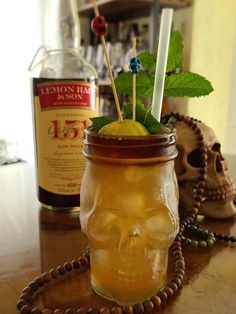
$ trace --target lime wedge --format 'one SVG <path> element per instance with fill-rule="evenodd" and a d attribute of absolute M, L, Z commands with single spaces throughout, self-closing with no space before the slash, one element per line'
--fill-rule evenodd
<path fill-rule="evenodd" d="M 99 133 L 104 135 L 123 136 L 141 136 L 150 134 L 144 126 L 140 123 L 136 121 L 127 119 L 126 120 L 120 121 L 116 121 L 106 125 L 101 129 L 100 129 Z"/>

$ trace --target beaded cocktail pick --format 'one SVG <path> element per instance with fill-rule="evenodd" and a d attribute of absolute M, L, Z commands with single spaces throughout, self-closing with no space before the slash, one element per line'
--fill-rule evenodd
<path fill-rule="evenodd" d="M 101 38 L 102 45 L 104 52 L 108 70 L 111 82 L 112 89 L 114 96 L 115 103 L 119 121 L 123 120 L 122 116 L 118 97 L 115 84 L 113 75 L 110 63 L 110 61 L 108 53 L 106 44 L 105 37 L 107 34 L 107 24 L 105 18 L 99 14 L 98 8 L 96 2 L 96 0 L 93 0 L 93 4 L 94 8 L 95 16 L 92 22 L 91 26 L 93 31 L 97 36 Z"/>
<path fill-rule="evenodd" d="M 132 118 L 135 122 L 136 118 L 136 76 L 140 71 L 141 67 L 141 63 L 139 59 L 139 58 L 136 57 L 136 38 L 135 36 L 132 40 L 133 53 L 133 57 L 130 60 L 129 66 L 130 70 L 133 75 L 133 82 L 132 87 L 133 91 L 132 96 L 133 108 L 132 113 L 133 111 Z"/>

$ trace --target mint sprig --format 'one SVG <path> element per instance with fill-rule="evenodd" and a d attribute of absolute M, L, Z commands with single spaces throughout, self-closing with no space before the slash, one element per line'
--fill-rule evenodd
<path fill-rule="evenodd" d="M 195 73 L 189 72 L 183 72 L 173 75 L 167 76 L 165 80 L 165 83 L 164 96 L 183 97 L 183 96 L 194 97 L 198 97 L 208 95 L 211 91 L 212 93 L 213 89 L 211 83 L 203 77 Z"/>
<path fill-rule="evenodd" d="M 213 90 L 212 85 L 207 79 L 200 75 L 190 72 L 184 72 L 176 73 L 176 69 L 181 69 L 183 62 L 183 39 L 181 33 L 177 31 L 171 33 L 166 73 L 164 92 L 164 96 L 173 97 L 197 97 L 209 95 Z M 137 75 L 137 88 L 136 86 L 137 101 L 149 97 L 153 95 L 154 83 L 154 73 L 156 65 L 156 57 L 148 52 L 144 52 L 139 55 L 143 70 Z M 115 82 L 118 93 L 127 96 L 132 96 L 132 76 L 131 72 L 124 72 L 116 78 Z"/>

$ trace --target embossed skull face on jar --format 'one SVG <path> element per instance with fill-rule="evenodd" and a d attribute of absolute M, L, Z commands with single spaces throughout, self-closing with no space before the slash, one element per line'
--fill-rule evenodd
<path fill-rule="evenodd" d="M 114 139 L 114 145 L 120 145 L 114 149 L 110 146 L 108 151 L 105 143 L 102 151 L 98 151 L 98 146 L 94 146 L 95 154 L 88 144 L 85 149 L 88 151 L 86 165 L 81 188 L 81 212 L 80 216 L 82 231 L 86 233 L 90 243 L 91 280 L 93 289 L 102 296 L 114 300 L 121 305 L 132 304 L 143 301 L 152 295 L 161 287 L 165 285 L 167 268 L 168 250 L 178 231 L 178 186 L 174 169 L 174 159 L 176 152 L 174 148 L 165 155 L 153 158 L 153 142 L 149 149 L 152 158 L 140 156 L 143 151 L 135 140 L 130 140 L 139 151 L 134 153 L 133 147 L 121 145 L 118 139 Z M 98 143 L 104 142 L 103 137 Z M 129 154 L 133 155 L 131 159 Z"/>
<path fill-rule="evenodd" d="M 221 152 L 221 146 L 212 129 L 203 123 L 198 122 L 197 124 L 201 131 L 204 139 L 204 143 L 207 150 L 207 160 L 206 185 L 204 194 L 202 196 L 202 201 L 199 209 L 199 213 L 213 218 L 228 218 L 234 216 L 236 213 L 236 208 L 234 204 L 234 198 L 235 188 L 228 172 L 227 164 Z M 196 191 L 198 187 L 197 184 L 199 176 L 199 171 L 201 164 L 200 152 L 196 135 L 190 127 L 183 122 L 176 122 L 175 126 L 177 131 L 177 142 L 178 156 L 175 163 L 176 172 L 179 185 L 180 197 L 180 208 L 186 211 L 186 210 L 191 209 Z"/>

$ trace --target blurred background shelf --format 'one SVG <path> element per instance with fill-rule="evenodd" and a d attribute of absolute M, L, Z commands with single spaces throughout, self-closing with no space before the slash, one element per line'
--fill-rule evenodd
<path fill-rule="evenodd" d="M 150 10 L 155 3 L 157 2 L 160 8 L 163 7 L 171 7 L 176 9 L 185 7 L 191 4 L 192 1 L 182 0 L 162 0 L 158 1 L 152 0 L 101 0 L 97 2 L 97 3 L 102 15 L 104 15 L 108 21 L 119 21 L 134 17 L 138 17 L 145 16 L 150 14 Z M 93 4 L 88 2 L 79 8 L 79 15 L 87 17 L 91 17 L 94 15 Z"/>

